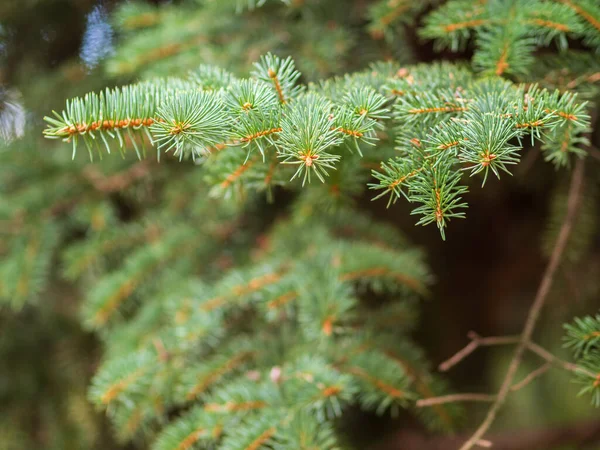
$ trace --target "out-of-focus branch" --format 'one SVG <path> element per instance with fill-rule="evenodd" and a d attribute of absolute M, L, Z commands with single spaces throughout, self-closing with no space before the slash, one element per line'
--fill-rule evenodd
<path fill-rule="evenodd" d="M 547 372 L 552 366 L 551 362 L 546 362 L 546 363 L 530 373 L 522 380 L 511 387 L 511 391 L 517 391 L 525 387 L 529 384 L 534 380 Z"/>
<path fill-rule="evenodd" d="M 459 450 L 469 450 L 476 446 L 478 441 L 485 435 L 494 421 L 499 410 L 504 404 L 513 384 L 516 374 L 524 355 L 530 344 L 532 335 L 553 282 L 555 273 L 558 268 L 571 233 L 580 202 L 584 176 L 584 159 L 579 159 L 576 163 L 570 186 L 567 204 L 567 212 L 554 247 L 547 267 L 540 284 L 533 303 L 530 309 L 519 341 L 500 389 L 483 422 L 470 438 L 462 446 Z"/>
<path fill-rule="evenodd" d="M 503 336 L 481 337 L 473 331 L 470 331 L 467 336 L 471 339 L 471 342 L 466 346 L 450 358 L 439 365 L 439 371 L 447 371 L 459 363 L 480 347 L 487 346 L 505 345 L 510 344 L 515 344 L 519 342 L 519 336 Z"/>
<path fill-rule="evenodd" d="M 438 367 L 442 371 L 446 371 L 462 361 L 480 347 L 485 346 L 516 344 L 516 348 L 498 394 L 494 395 L 467 393 L 469 394 L 457 394 L 421 400 L 417 402 L 417 407 L 424 407 L 451 402 L 474 401 L 488 401 L 492 403 L 484 420 L 480 426 L 459 450 L 469 450 L 477 446 L 481 446 L 482 439 L 494 421 L 498 412 L 505 402 L 510 392 L 519 390 L 547 371 L 551 365 L 556 365 L 566 370 L 572 371 L 579 370 L 576 365 L 561 360 L 531 341 L 532 336 L 541 311 L 544 305 L 569 238 L 580 202 L 584 176 L 584 160 L 578 160 L 574 170 L 568 196 L 567 212 L 561 228 L 547 267 L 526 320 L 522 333 L 518 336 L 507 336 L 481 337 L 474 332 L 469 333 L 470 343 Z M 524 355 L 528 350 L 536 354 L 546 361 L 544 365 L 529 374 L 521 381 L 514 384 L 516 374 Z"/>
<path fill-rule="evenodd" d="M 416 402 L 416 407 L 426 407 L 441 404 L 447 403 L 464 402 L 493 402 L 497 398 L 493 395 L 472 393 L 465 393 L 461 394 L 454 394 L 443 396 L 421 399 Z"/>

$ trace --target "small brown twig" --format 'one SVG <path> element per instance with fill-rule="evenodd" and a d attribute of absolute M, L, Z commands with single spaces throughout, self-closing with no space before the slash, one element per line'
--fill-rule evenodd
<path fill-rule="evenodd" d="M 583 368 L 579 367 L 575 364 L 565 361 L 557 357 L 537 344 L 530 341 L 527 346 L 528 349 L 542 358 L 548 362 L 566 370 L 572 372 L 581 372 L 586 374 L 595 379 L 596 375 L 589 371 Z"/>
<path fill-rule="evenodd" d="M 515 384 L 511 387 L 511 391 L 517 391 L 525 387 L 529 384 L 534 380 L 548 371 L 552 367 L 552 363 L 546 361 L 546 363 L 530 373 L 521 381 Z"/>
<path fill-rule="evenodd" d="M 474 331 L 469 331 L 468 336 L 472 341 L 466 346 L 450 358 L 439 365 L 439 370 L 444 372 L 449 370 L 467 357 L 480 347 L 487 346 L 514 344 L 519 342 L 519 336 L 503 336 L 481 337 Z"/>
<path fill-rule="evenodd" d="M 528 375 L 521 381 L 511 386 L 510 391 L 516 391 L 523 388 L 536 378 L 542 375 L 554 365 L 567 371 L 584 373 L 592 378 L 596 378 L 595 374 L 572 363 L 562 360 L 535 343 L 531 342 L 526 344 L 526 349 L 542 358 L 546 363 Z M 476 333 L 472 331 L 467 334 L 472 340 L 470 343 L 450 358 L 440 365 L 440 370 L 448 370 L 463 360 L 475 350 L 479 347 L 512 344 L 518 343 L 520 338 L 517 336 L 503 336 L 481 337 Z M 473 393 L 464 393 L 462 394 L 454 394 L 436 397 L 429 397 L 425 399 L 421 399 L 416 402 L 416 407 L 427 407 L 442 404 L 456 402 L 466 402 L 470 401 L 479 402 L 492 402 L 496 400 L 497 396 L 487 394 Z"/>
<path fill-rule="evenodd" d="M 448 403 L 463 402 L 493 402 L 496 398 L 496 396 L 487 394 L 469 393 L 464 393 L 460 394 L 454 394 L 443 396 L 421 399 L 416 402 L 416 407 L 426 407 Z"/>
<path fill-rule="evenodd" d="M 439 365 L 439 371 L 447 371 L 462 361 L 480 347 L 515 344 L 519 343 L 520 336 L 501 336 L 481 337 L 475 331 L 470 331 L 467 336 L 471 339 L 470 343 L 450 358 Z M 533 342 L 528 342 L 526 348 L 539 356 L 547 362 L 555 365 L 568 371 L 574 372 L 583 370 L 574 364 L 560 359 L 539 345 Z M 590 371 L 589 375 L 595 377 Z"/>

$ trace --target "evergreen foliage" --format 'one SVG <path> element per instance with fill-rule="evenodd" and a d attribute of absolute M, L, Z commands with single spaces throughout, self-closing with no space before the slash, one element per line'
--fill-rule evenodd
<path fill-rule="evenodd" d="M 585 102 L 579 102 L 574 94 L 512 84 L 501 79 L 477 78 L 465 67 L 447 64 L 393 69 L 386 65 L 381 73 L 375 67 L 368 69 L 372 78 L 367 85 L 365 71 L 305 87 L 296 83 L 300 75 L 290 58 L 283 60 L 269 53 L 256 66 L 253 79 L 238 79 L 223 71 L 203 68 L 185 79 L 144 82 L 68 101 L 66 110 L 45 119 L 50 123 L 45 136 L 72 142 L 74 153 L 80 141 L 84 142 L 92 156 L 93 149 L 111 151 L 110 140 L 116 140 L 121 151 L 126 147 L 122 135 L 126 133 L 139 156 L 146 140 L 160 151 L 171 151 L 181 159 L 186 153 L 194 159 L 202 158 L 223 148 L 242 147 L 239 164 L 232 172 L 222 171 L 228 188 L 238 181 L 259 177 L 269 167 L 263 183 L 268 189 L 276 172 L 290 179 L 301 178 L 303 186 L 313 175 L 322 182 L 352 149 L 362 156 L 361 145 L 375 145 L 381 130 L 395 132 L 398 154 L 382 165 L 382 171 L 372 172 L 379 183 L 369 186 L 394 203 L 400 196 L 417 205 L 412 212 L 421 216 L 418 224 L 436 223 L 443 237 L 450 218 L 464 217 L 466 187 L 461 181 L 463 171 L 468 170 L 471 176 L 482 173 L 484 185 L 490 171 L 497 177 L 519 161 L 523 141 L 541 141 L 547 160 L 560 167 L 569 164 L 569 154 L 583 155 L 584 133 L 590 125 Z M 291 177 L 286 174 L 288 164 L 297 166 Z M 215 164 L 226 161 L 229 167 L 230 159 L 217 157 Z M 202 79 L 202 72 L 209 74 L 207 84 Z M 213 82 L 217 72 L 220 80 Z"/>
<path fill-rule="evenodd" d="M 582 385 L 581 394 L 591 396 L 592 402 L 596 407 L 600 407 L 600 315 L 594 316 L 586 316 L 582 318 L 576 318 L 573 323 L 564 325 L 567 335 L 565 338 L 565 345 L 572 350 L 577 361 L 578 368 L 577 375 L 577 382 Z"/>
<path fill-rule="evenodd" d="M 17 310 L 39 302 L 51 279 L 75 281 L 82 291 L 81 324 L 101 338 L 105 352 L 88 393 L 91 401 L 109 416 L 120 442 L 137 441 L 156 450 L 217 449 L 339 449 L 344 445 L 335 421 L 352 405 L 384 415 L 411 410 L 430 428 L 453 430 L 462 412 L 454 403 L 416 410 L 415 400 L 443 395 L 448 390 L 409 335 L 418 320 L 419 301 L 428 296 L 433 277 L 422 253 L 394 228 L 372 220 L 356 201 L 365 194 L 393 205 L 400 199 L 409 203 L 418 225 L 435 225 L 445 240 L 450 220 L 466 217 L 468 193 L 494 177 L 508 176 L 524 154 L 537 147 L 562 177 L 576 158 L 586 158 L 597 110 L 600 39 L 600 10 L 593 0 L 376 1 L 365 12 L 359 5 L 340 9 L 336 2 L 259 0 L 191 1 L 154 7 L 140 2 L 126 2 L 111 18 L 123 40 L 105 64 L 107 72 L 130 83 L 68 99 L 64 109 L 46 117 L 45 137 L 69 143 L 73 152 L 51 151 L 38 166 L 28 165 L 32 152 L 45 152 L 33 137 L 28 152 L 19 151 L 24 141 L 14 142 L 2 156 L 9 170 L 0 169 L 0 183 L 8 194 L 0 204 L 7 244 L 0 244 L 0 302 Z M 574 350 L 583 389 L 600 406 L 600 317 L 587 317 L 567 326 L 567 346 Z M 421 38 L 433 40 L 437 50 L 475 48 L 472 64 L 461 62 L 407 63 L 415 58 L 398 36 L 422 17 Z M 372 38 L 359 53 L 352 32 L 366 17 Z M 104 162 L 91 164 L 76 155 L 81 148 Z M 558 46 L 559 55 L 536 55 L 537 48 Z M 257 33 L 265 19 L 274 26 L 269 33 Z M 576 39 L 587 51 L 566 49 Z M 379 39 L 384 37 L 391 50 L 381 51 Z M 334 76 L 355 64 L 361 70 Z M 151 148 L 160 164 L 146 154 Z"/>

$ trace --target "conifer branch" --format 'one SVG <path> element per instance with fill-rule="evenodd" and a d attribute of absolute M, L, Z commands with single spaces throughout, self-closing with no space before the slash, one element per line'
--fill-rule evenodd
<path fill-rule="evenodd" d="M 532 147 L 560 169 L 585 156 L 600 69 L 590 51 L 568 51 L 551 61 L 539 47 L 600 47 L 600 11 L 593 0 L 444 1 L 376 0 L 367 7 L 373 37 L 387 39 L 366 52 L 354 51 L 350 33 L 363 8 L 338 8 L 335 21 L 324 22 L 321 5 L 295 3 L 278 11 L 295 18 L 290 26 L 277 23 L 263 39 L 243 38 L 245 18 L 253 29 L 265 19 L 278 21 L 275 6 L 240 18 L 229 13 L 235 9 L 258 9 L 266 0 L 223 0 L 157 8 L 127 2 L 116 21 L 127 29 L 123 47 L 107 60 L 107 71 L 132 73 L 144 65 L 141 79 L 152 73 L 175 73 L 199 56 L 193 51 L 202 42 L 201 59 L 224 61 L 237 74 L 249 56 L 247 42 L 263 47 L 278 42 L 278 51 L 294 50 L 308 71 L 302 78 L 293 59 L 267 54 L 260 58 L 249 75 L 238 78 L 222 68 L 202 65 L 178 78 L 153 79 L 68 100 L 64 110 L 47 118 L 45 136 L 97 154 L 135 150 L 141 160 L 152 147 L 160 159 L 165 151 L 194 164 L 186 168 L 138 162 L 109 176 L 77 161 L 65 169 L 61 155 L 48 155 L 33 167 L 26 152 L 7 152 L 9 170 L 1 174 L 10 189 L 0 208 L 9 214 L 9 243 L 0 242 L 0 297 L 16 308 L 53 286 L 52 262 L 60 258 L 67 278 L 88 293 L 81 308 L 84 324 L 100 333 L 106 353 L 92 383 L 90 398 L 109 415 L 120 441 L 150 438 L 152 450 L 338 449 L 338 430 L 331 423 L 351 405 L 394 416 L 401 408 L 411 408 L 427 426 L 451 428 L 465 401 L 490 403 L 490 424 L 509 394 L 524 388 L 554 366 L 570 371 L 595 404 L 600 404 L 600 318 L 588 316 L 566 327 L 566 345 L 574 351 L 576 363 L 561 360 L 530 340 L 556 268 L 574 208 L 569 200 L 567 218 L 521 336 L 470 337 L 472 342 L 439 367 L 446 371 L 482 346 L 515 345 L 513 359 L 499 393 L 448 394 L 443 378 L 431 373 L 422 351 L 408 338 L 418 319 L 415 309 L 433 279 L 422 257 L 393 226 L 379 224 L 355 208 L 372 168 L 374 198 L 388 197 L 388 206 L 404 197 L 420 225 L 435 224 L 444 239 L 451 219 L 465 217 L 468 177 L 506 176 L 520 160 L 523 148 Z M 319 81 L 317 74 L 342 73 L 342 61 L 358 65 L 403 32 L 395 27 L 418 20 L 426 15 L 422 36 L 454 51 L 475 47 L 473 63 L 428 63 L 405 66 L 389 61 L 372 64 L 363 70 Z M 540 358 L 542 364 L 517 381 L 515 368 L 528 352 Z M 470 441 L 473 447 L 491 448 L 485 422 Z M 290 203 L 262 214 L 262 195 Z M 159 183 L 137 183 L 156 169 Z M 393 45 L 393 53 L 410 55 L 410 49 Z M 578 160 L 571 191 L 582 170 Z M 412 47 L 412 38 L 395 43 Z"/>
<path fill-rule="evenodd" d="M 213 195 L 232 196 L 234 184 L 240 188 L 235 192 L 244 193 L 247 188 L 269 190 L 279 160 L 282 167 L 277 173 L 277 184 L 283 184 L 279 177 L 289 172 L 285 166 L 293 166 L 290 181 L 301 177 L 303 186 L 315 176 L 322 182 L 342 164 L 341 143 L 362 156 L 362 145 L 377 145 L 379 131 L 394 123 L 398 128 L 398 148 L 408 154 L 381 164 L 382 172 L 372 173 L 378 182 L 369 186 L 380 191 L 374 199 L 389 195 L 388 206 L 402 196 L 417 205 L 413 213 L 421 216 L 417 223 L 423 225 L 435 223 L 443 238 L 450 219 L 465 217 L 462 195 L 468 191 L 461 183 L 461 164 L 468 163 L 471 175 L 482 174 L 484 185 L 490 172 L 498 177 L 519 161 L 520 137 L 542 140 L 546 159 L 562 166 L 567 165 L 571 154 L 583 154 L 578 145 L 585 141 L 581 134 L 589 124 L 585 103 L 579 103 L 571 93 L 548 92 L 531 85 L 528 89 L 498 80 L 478 80 L 464 68 L 441 63 L 429 71 L 419 67 L 392 72 L 384 85 L 381 79 L 366 78 L 365 72 L 343 80 L 333 80 L 303 94 L 304 87 L 296 83 L 300 75 L 290 58 L 284 59 L 268 54 L 256 64 L 253 79 L 237 79 L 221 69 L 202 67 L 184 79 L 142 83 L 69 101 L 65 112 L 48 120 L 47 137 L 71 140 L 75 150 L 81 139 L 90 151 L 101 141 L 110 152 L 109 139 L 117 139 L 121 150 L 131 143 L 140 157 L 147 142 L 165 152 L 171 151 L 181 159 L 188 154 L 200 162 L 210 158 L 209 176 L 214 182 Z M 213 150 L 223 148 L 223 143 L 248 149 L 246 155 L 239 153 L 223 156 Z M 510 59 L 520 55 L 510 35 L 495 35 L 489 39 L 498 39 L 510 46 Z M 255 147 L 260 151 L 264 164 L 249 156 Z M 132 133 L 126 141 L 113 123 Z M 442 85 L 438 82 L 449 73 L 448 82 Z M 393 102 L 393 113 L 390 118 L 389 105 Z M 108 129 L 96 125 L 107 123 Z M 393 91 L 404 93 L 399 98 Z M 140 137 L 143 129 L 147 139 Z M 394 96 L 395 101 L 381 92 Z"/>
<path fill-rule="evenodd" d="M 595 17 L 592 13 L 587 11 L 584 7 L 577 4 L 571 0 L 559 0 L 573 10 L 585 20 L 593 27 L 600 32 L 600 18 Z"/>

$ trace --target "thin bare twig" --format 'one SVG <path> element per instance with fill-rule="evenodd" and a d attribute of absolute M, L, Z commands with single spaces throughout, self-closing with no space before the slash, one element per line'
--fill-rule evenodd
<path fill-rule="evenodd" d="M 450 358 L 439 365 L 439 370 L 444 372 L 449 370 L 463 360 L 478 348 L 484 346 L 490 346 L 512 344 L 518 343 L 520 338 L 519 336 L 501 336 L 481 337 L 473 331 L 470 331 L 467 336 L 471 339 L 471 342 L 466 346 Z"/>
<path fill-rule="evenodd" d="M 555 366 L 571 372 L 579 372 L 584 373 L 592 378 L 596 378 L 595 374 L 572 363 L 562 360 L 535 343 L 530 342 L 526 344 L 526 349 L 537 355 L 546 361 L 544 365 L 532 372 L 521 381 L 511 386 L 511 391 L 516 391 L 521 389 L 527 385 L 536 378 L 542 375 L 553 366 Z M 519 343 L 520 337 L 516 336 L 503 336 L 481 337 L 476 333 L 472 331 L 468 335 L 473 341 L 458 352 L 448 360 L 440 365 L 440 370 L 447 370 L 457 364 L 464 359 L 478 347 Z M 417 407 L 426 407 L 445 403 L 471 401 L 494 401 L 497 397 L 492 395 L 473 393 L 468 393 L 464 394 L 453 394 L 444 396 L 434 397 L 419 400 L 415 403 Z"/>
<path fill-rule="evenodd" d="M 496 396 L 487 394 L 471 393 L 464 393 L 460 394 L 454 394 L 443 396 L 421 399 L 416 402 L 416 407 L 427 407 L 440 404 L 460 402 L 493 402 L 496 398 Z"/>
<path fill-rule="evenodd" d="M 597 376 L 591 372 L 579 367 L 575 364 L 565 361 L 557 357 L 537 344 L 530 341 L 527 346 L 529 350 L 536 354 L 548 362 L 553 364 L 568 371 L 573 372 L 582 372 L 594 378 Z"/>
<path fill-rule="evenodd" d="M 511 388 L 512 391 L 517 391 L 525 387 L 529 384 L 534 380 L 548 371 L 552 366 L 551 362 L 546 362 L 546 363 L 530 373 L 521 381 L 513 385 Z"/>
<path fill-rule="evenodd" d="M 573 227 L 576 213 L 579 206 L 584 176 L 584 159 L 578 159 L 574 169 L 568 195 L 567 208 L 567 213 L 561 227 L 548 264 L 529 312 L 518 344 L 516 348 L 500 389 L 483 422 L 459 450 L 470 450 L 480 441 L 487 432 L 494 421 L 499 410 L 504 405 L 525 352 L 530 346 L 531 338 L 553 282 L 554 276 L 559 265 Z"/>

